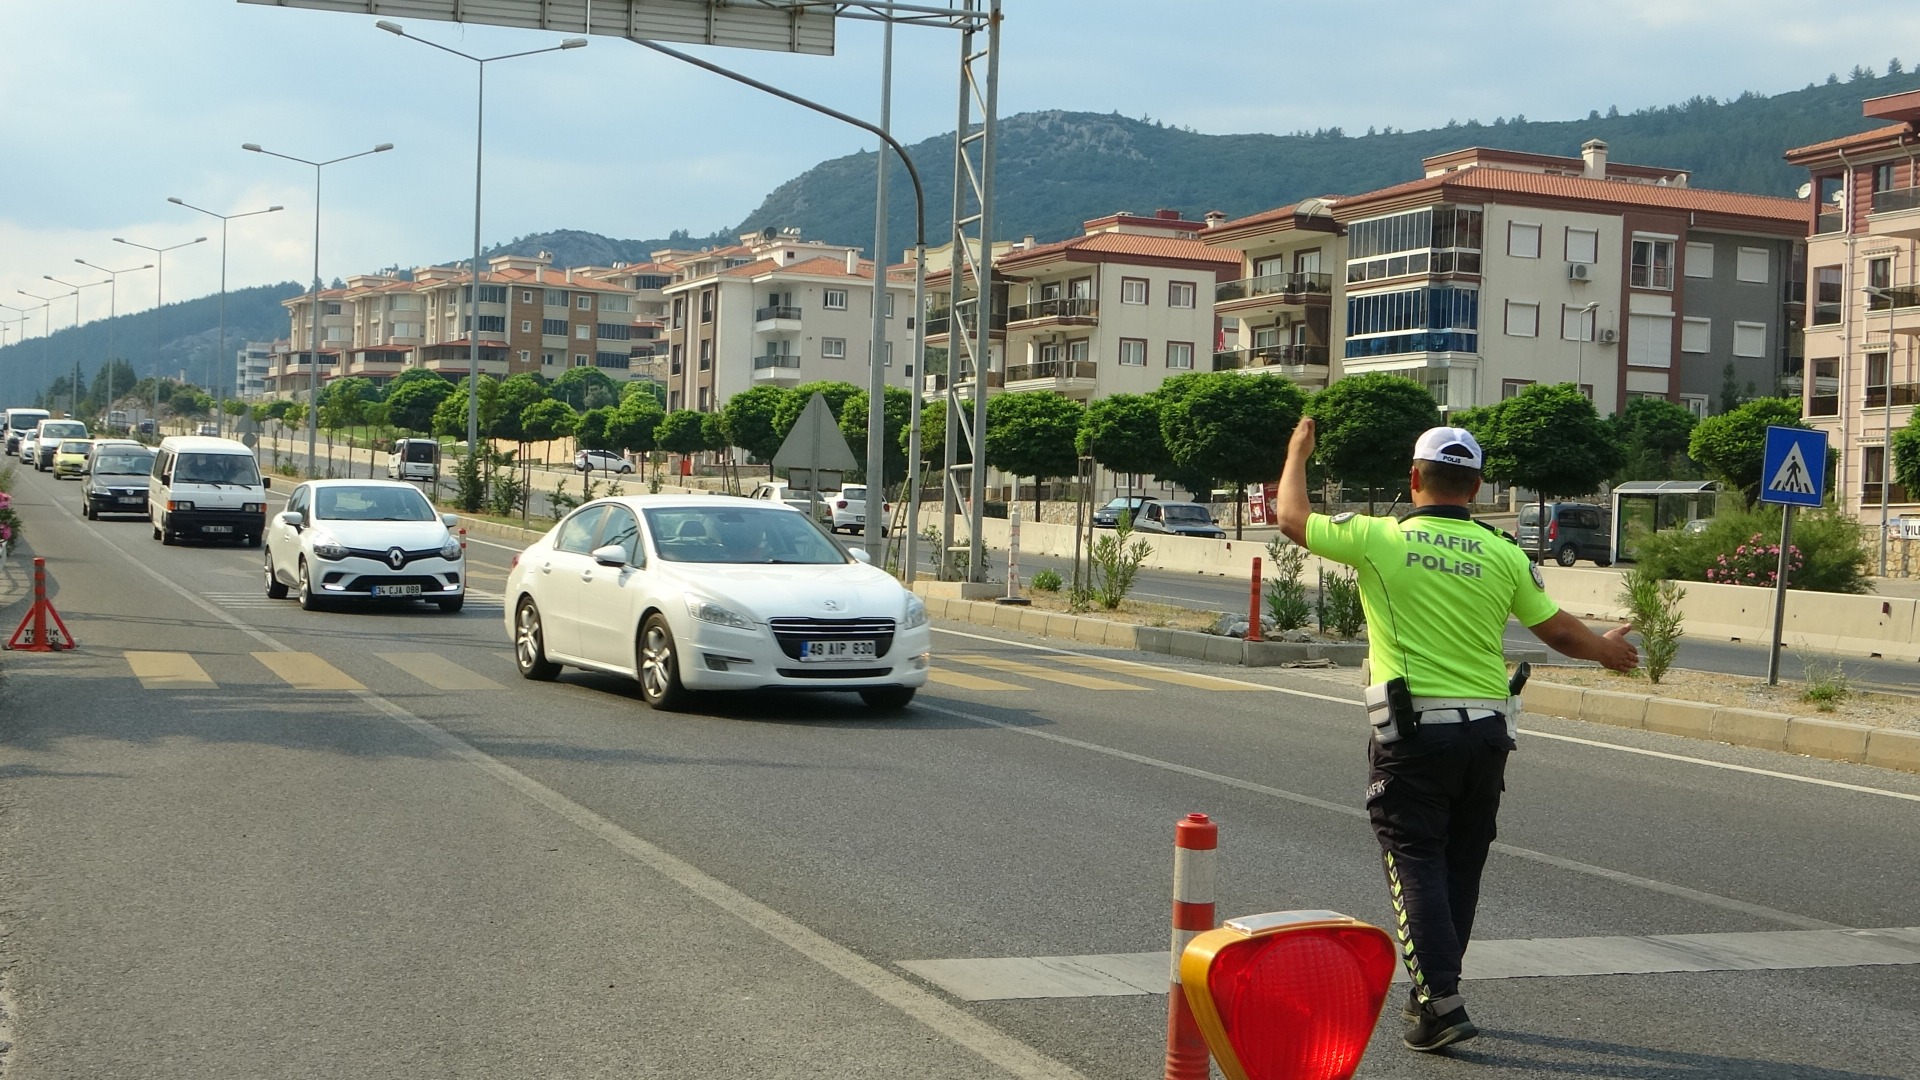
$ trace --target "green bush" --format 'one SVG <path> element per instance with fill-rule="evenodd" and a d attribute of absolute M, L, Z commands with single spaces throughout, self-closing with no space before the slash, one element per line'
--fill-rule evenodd
<path fill-rule="evenodd" d="M 1060 591 L 1064 584 L 1062 577 L 1059 573 L 1051 569 L 1044 569 L 1033 576 L 1030 583 L 1032 588 L 1038 591 L 1053 593 Z"/>
<path fill-rule="evenodd" d="M 1280 631 L 1298 630 L 1306 624 L 1313 611 L 1305 596 L 1303 573 L 1306 560 L 1306 549 L 1277 537 L 1267 545 L 1269 564 L 1277 575 L 1276 579 L 1266 583 L 1265 594 L 1268 613 Z"/>
<path fill-rule="evenodd" d="M 1642 638 L 1641 656 L 1646 674 L 1650 682 L 1657 685 L 1668 669 L 1676 655 L 1679 641 L 1683 634 L 1680 604 L 1686 592 L 1675 581 L 1650 574 L 1643 566 L 1630 569 L 1623 577 L 1620 598 L 1628 609 L 1630 621 Z"/>
<path fill-rule="evenodd" d="M 1129 543 L 1131 535 L 1127 521 L 1122 520 L 1113 534 L 1102 536 L 1092 546 L 1089 557 L 1093 575 L 1091 598 L 1107 611 L 1118 608 L 1137 577 L 1138 570 L 1152 551 L 1151 545 L 1143 539 L 1134 539 Z"/>
<path fill-rule="evenodd" d="M 1781 520 L 1781 508 L 1759 504 L 1752 508 L 1724 512 L 1712 519 L 1704 531 L 1692 534 L 1672 529 L 1639 538 L 1635 555 L 1640 568 L 1655 578 L 1704 582 L 1720 575 L 1722 556 L 1731 565 L 1743 559 L 1757 564 L 1756 557 L 1741 555 L 1741 547 L 1772 546 L 1777 553 Z M 1791 545 L 1800 552 L 1801 568 L 1789 575 L 1789 588 L 1811 591 L 1861 594 L 1872 590 L 1866 571 L 1871 560 L 1857 523 L 1828 508 L 1796 514 Z"/>
<path fill-rule="evenodd" d="M 1341 569 L 1323 575 L 1316 608 L 1321 632 L 1348 639 L 1356 637 L 1364 625 L 1364 612 L 1356 576 L 1352 570 Z"/>

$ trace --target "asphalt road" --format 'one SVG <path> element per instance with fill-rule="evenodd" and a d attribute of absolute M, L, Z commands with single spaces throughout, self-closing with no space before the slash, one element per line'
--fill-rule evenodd
<path fill-rule="evenodd" d="M 1244 672 L 939 627 L 935 683 L 903 715 L 872 714 L 850 696 L 744 697 L 656 715 L 620 680 L 571 672 L 551 685 L 516 678 L 497 600 L 511 549 L 478 539 L 469 550 L 475 596 L 458 616 L 422 607 L 315 613 L 263 598 L 257 550 L 156 544 L 144 521 L 82 522 L 76 485 L 22 472 L 14 493 L 79 651 L 0 658 L 0 997 L 9 1019 L 8 1080 L 79 1077 L 692 1077 L 1136 1078 L 1159 1074 L 1166 998 L 1081 979 L 1053 998 L 978 994 L 918 973 L 932 959 L 984 979 L 981 959 L 1137 955 L 1166 947 L 1172 823 L 1196 809 L 1222 821 L 1220 914 L 1325 907 L 1388 924 L 1385 890 L 1362 812 L 1362 719 L 1350 673 Z M 1390 1007 L 1360 1076 L 1586 1076 L 1854 1080 L 1913 1076 L 1919 936 L 1832 932 L 1920 927 L 1920 879 L 1912 859 L 1920 777 L 1540 718 L 1516 758 L 1468 970 L 1470 1003 L 1485 1035 L 1444 1060 L 1406 1053 Z M 1630 959 L 1649 935 L 1743 935 L 1687 940 L 1701 970 L 1648 972 Z M 1499 956 L 1536 958 L 1495 978 Z"/>

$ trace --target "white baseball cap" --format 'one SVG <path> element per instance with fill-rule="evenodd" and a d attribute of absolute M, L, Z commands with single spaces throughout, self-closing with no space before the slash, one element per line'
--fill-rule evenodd
<path fill-rule="evenodd" d="M 1413 455 L 1414 460 L 1426 460 L 1462 466 L 1477 470 L 1482 469 L 1484 460 L 1482 450 L 1474 436 L 1464 428 L 1442 426 L 1429 429 L 1420 436 L 1416 443 Z"/>

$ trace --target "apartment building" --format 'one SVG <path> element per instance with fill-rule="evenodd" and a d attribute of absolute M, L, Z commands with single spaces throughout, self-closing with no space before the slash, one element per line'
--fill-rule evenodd
<path fill-rule="evenodd" d="M 1340 374 L 1335 344 L 1344 338 L 1345 273 L 1346 237 L 1332 213 L 1332 199 L 1314 198 L 1231 222 L 1211 213 L 1200 239 L 1209 247 L 1238 256 L 1237 277 L 1216 285 L 1213 305 L 1222 327 L 1211 360 L 1212 370 L 1284 375 L 1310 390 L 1320 389 Z"/>
<path fill-rule="evenodd" d="M 1913 494 L 1891 480 L 1887 435 L 1908 422 L 1920 397 L 1920 288 L 1916 268 L 1920 245 L 1920 91 L 1865 100 L 1863 114 L 1882 123 L 1869 131 L 1788 151 L 1785 159 L 1808 170 L 1810 199 L 1802 207 L 1802 224 L 1810 230 L 1806 303 L 1810 315 L 1804 335 L 1804 377 L 1795 380 L 1808 423 L 1829 433 L 1829 446 L 1839 454 L 1835 492 L 1844 511 L 1871 519 L 1884 511 L 1889 518 L 1920 513 Z"/>
<path fill-rule="evenodd" d="M 666 337 L 669 301 L 666 291 L 680 273 L 680 262 L 699 257 L 698 253 L 665 249 L 651 253 L 649 262 L 636 264 L 618 263 L 606 268 L 586 268 L 582 272 L 597 279 L 630 290 L 632 303 L 632 336 L 629 349 L 631 378 L 647 378 L 664 385 L 668 380 L 668 351 Z"/>
<path fill-rule="evenodd" d="M 236 354 L 236 367 L 234 384 L 236 396 L 245 401 L 255 401 L 267 395 L 267 381 L 273 366 L 275 344 L 286 344 L 273 342 L 247 342 Z"/>
<path fill-rule="evenodd" d="M 1158 387 L 1169 375 L 1210 368 L 1216 333 L 1213 299 L 1219 285 L 1238 276 L 1241 256 L 1204 244 L 1199 237 L 1206 224 L 1185 219 L 1177 210 L 1161 209 L 1149 218 L 1122 212 L 1084 222 L 1082 235 L 1046 245 L 1027 240 L 995 255 L 990 320 L 989 386 L 1010 392 L 1051 391 L 1083 401 L 1118 393 L 1146 393 Z M 946 306 L 928 312 L 929 351 L 948 347 L 952 318 Z M 950 269 L 929 276 L 929 294 L 951 293 Z M 945 389 L 947 376 L 935 372 L 922 385 L 927 394 Z M 977 298 L 962 307 L 963 320 L 976 319 Z"/>
<path fill-rule="evenodd" d="M 286 343 L 276 343 L 272 361 L 264 381 L 268 395 L 305 399 L 316 378 L 321 386 L 334 377 L 344 353 L 353 340 L 353 320 L 346 297 L 347 289 L 323 289 L 316 294 L 308 293 L 282 302 L 289 312 L 289 335 Z M 313 345 L 314 323 L 318 319 L 320 340 L 317 355 Z"/>
<path fill-rule="evenodd" d="M 861 259 L 858 248 L 802 240 L 793 229 L 743 235 L 740 244 L 700 253 L 680 263 L 680 277 L 665 288 L 668 409 L 714 410 L 735 394 L 755 385 L 791 386 L 822 379 L 867 385 L 872 361 L 873 263 Z M 883 362 L 888 385 L 908 387 L 912 333 L 909 317 L 912 294 L 912 273 L 889 269 L 883 298 L 887 331 Z"/>
<path fill-rule="evenodd" d="M 1332 201 L 1331 213 L 1344 231 L 1345 318 L 1338 360 L 1342 374 L 1389 370 L 1425 383 L 1445 408 L 1494 403 L 1535 382 L 1577 383 L 1605 415 L 1633 396 L 1655 396 L 1683 404 L 1703 415 L 1717 410 L 1730 362 L 1735 386 L 1767 395 L 1793 364 L 1793 325 L 1789 308 L 1808 213 L 1805 202 L 1690 188 L 1686 171 L 1609 163 L 1606 144 L 1593 139 L 1577 158 L 1471 148 L 1426 159 L 1423 179 Z"/>

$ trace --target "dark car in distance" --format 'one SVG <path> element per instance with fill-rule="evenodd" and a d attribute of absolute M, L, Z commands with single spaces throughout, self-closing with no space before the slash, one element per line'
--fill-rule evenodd
<path fill-rule="evenodd" d="M 1142 508 L 1133 526 L 1139 531 L 1144 532 L 1218 539 L 1226 539 L 1226 533 L 1213 519 L 1207 506 L 1195 503 L 1150 501 Z"/>
<path fill-rule="evenodd" d="M 1522 549 L 1540 561 L 1551 558 L 1560 566 L 1571 566 L 1581 559 L 1590 559 L 1602 568 L 1611 564 L 1611 511 L 1605 506 L 1587 503 L 1546 503 L 1545 509 L 1546 526 L 1543 537 L 1541 506 L 1531 502 L 1520 505 L 1515 535 Z"/>
<path fill-rule="evenodd" d="M 1117 528 L 1119 516 L 1123 513 L 1129 514 L 1132 522 L 1137 523 L 1141 516 L 1142 507 L 1157 500 L 1150 496 L 1138 495 L 1130 498 L 1125 496 L 1115 497 L 1102 506 L 1095 509 L 1092 518 L 1092 525 L 1096 528 Z"/>
<path fill-rule="evenodd" d="M 92 519 L 115 514 L 136 515 L 144 519 L 148 513 L 149 478 L 155 454 L 152 450 L 134 443 L 103 443 L 95 445 L 89 473 L 84 477 L 83 516 Z"/>

